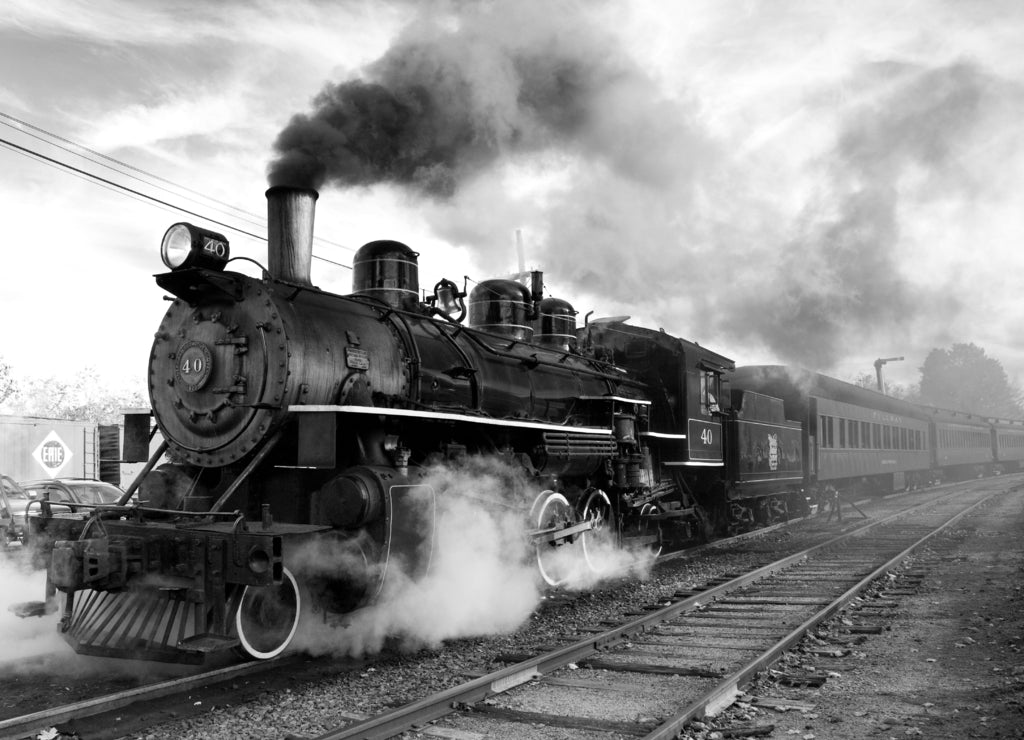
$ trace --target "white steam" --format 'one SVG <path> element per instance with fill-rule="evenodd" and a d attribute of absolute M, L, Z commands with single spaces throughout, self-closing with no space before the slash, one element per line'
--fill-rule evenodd
<path fill-rule="evenodd" d="M 500 461 L 475 459 L 458 469 L 443 467 L 432 469 L 424 482 L 436 493 L 436 529 L 430 570 L 422 576 L 409 575 L 410 570 L 389 563 L 383 590 L 377 602 L 344 616 L 339 622 L 324 621 L 320 614 L 306 619 L 296 636 L 293 647 L 315 654 L 361 655 L 380 651 L 387 639 L 397 640 L 403 650 L 434 646 L 449 638 L 510 633 L 525 622 L 541 602 L 544 587 L 537 570 L 535 550 L 528 534 L 530 505 L 536 495 L 510 467 Z M 650 559 L 616 548 L 609 539 L 594 537 L 588 549 L 595 572 L 587 565 L 579 542 L 556 549 L 559 572 L 568 577 L 565 588 L 586 588 L 602 578 L 646 574 Z M 320 564 L 336 572 L 359 565 L 358 560 L 344 554 L 337 560 Z M 370 577 L 380 575 L 371 568 Z"/>
<path fill-rule="evenodd" d="M 45 580 L 45 571 L 29 569 L 24 563 L 26 553 L 19 547 L 0 552 L 0 581 L 3 585 L 0 595 L 0 634 L 4 635 L 0 643 L 0 662 L 25 665 L 22 661 L 26 658 L 55 655 L 64 660 L 73 655 L 71 648 L 60 639 L 57 631 L 58 613 L 37 617 L 22 618 L 11 612 L 10 608 L 22 602 L 40 601 L 44 598 Z"/>
<path fill-rule="evenodd" d="M 45 596 L 46 570 L 31 567 L 27 549 L 14 547 L 0 552 L 0 633 L 0 660 L 6 675 L 35 674 L 79 679 L 93 675 L 105 680 L 124 680 L 141 684 L 163 677 L 174 677 L 196 671 L 196 666 L 168 664 L 80 655 L 61 637 L 58 626 L 61 615 L 61 608 L 43 616 L 20 617 L 10 608 L 26 602 L 41 602 Z M 62 596 L 58 591 L 57 602 L 63 604 Z"/>
<path fill-rule="evenodd" d="M 592 588 L 607 578 L 626 576 L 642 579 L 646 578 L 653 563 L 653 554 L 646 550 L 635 550 L 619 547 L 610 531 L 604 530 L 585 534 L 585 540 L 574 546 L 557 548 L 549 561 L 552 568 L 564 581 L 562 588 L 577 591 Z"/>

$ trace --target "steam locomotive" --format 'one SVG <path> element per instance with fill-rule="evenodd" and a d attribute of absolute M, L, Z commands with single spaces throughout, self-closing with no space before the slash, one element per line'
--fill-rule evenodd
<path fill-rule="evenodd" d="M 740 368 L 724 356 L 661 331 L 629 325 L 623 316 L 577 323 L 575 309 L 564 300 L 543 296 L 543 275 L 534 272 L 529 285 L 502 279 L 482 281 L 469 294 L 447 279 L 421 299 L 416 252 L 397 241 L 364 244 L 353 260 L 353 293 L 337 296 L 310 283 L 316 191 L 278 187 L 268 190 L 268 263 L 260 279 L 229 271 L 230 249 L 224 236 L 183 222 L 170 227 L 160 249 L 168 270 L 155 280 L 173 298 L 154 339 L 149 365 L 150 412 L 126 419 L 125 457 L 149 458 L 145 469 L 117 505 L 68 514 L 43 511 L 31 520 L 31 537 L 47 562 L 47 599 L 35 611 L 62 609 L 60 631 L 82 653 L 175 662 L 201 662 L 208 654 L 234 649 L 255 658 L 272 658 L 288 648 L 305 610 L 341 614 L 377 599 L 401 563 L 423 572 L 430 567 L 438 493 L 425 476 L 428 470 L 486 456 L 502 461 L 533 489 L 529 500 L 514 502 L 527 522 L 540 578 L 555 586 L 564 578 L 556 555 L 568 547 L 586 553 L 592 538 L 612 536 L 622 546 L 656 551 L 668 542 L 704 538 L 717 531 L 762 525 L 804 512 L 819 488 L 868 484 L 890 490 L 940 465 L 931 435 L 950 419 L 930 419 L 926 410 L 816 375 L 800 378 L 782 368 Z M 309 547 L 330 549 L 359 567 L 332 570 L 301 567 L 295 555 Z M 150 435 L 158 431 L 163 442 L 148 456 Z M 1003 431 L 1024 440 L 1024 425 Z"/>

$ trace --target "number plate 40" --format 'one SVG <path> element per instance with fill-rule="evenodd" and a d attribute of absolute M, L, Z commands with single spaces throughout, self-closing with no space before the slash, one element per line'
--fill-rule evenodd
<path fill-rule="evenodd" d="M 723 456 L 722 426 L 718 423 L 705 421 L 697 419 L 689 419 L 688 426 L 689 457 L 690 461 L 721 461 Z"/>

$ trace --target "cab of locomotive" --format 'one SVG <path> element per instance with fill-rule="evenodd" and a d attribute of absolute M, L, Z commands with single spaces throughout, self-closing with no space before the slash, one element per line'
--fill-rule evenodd
<path fill-rule="evenodd" d="M 658 397 L 651 410 L 651 441 L 666 466 L 691 467 L 722 465 L 724 457 L 724 433 L 723 422 L 728 402 L 723 375 L 734 367 L 733 361 L 696 344 L 665 333 L 624 323 L 627 317 L 589 322 L 580 332 L 580 345 L 588 352 L 642 378 Z"/>

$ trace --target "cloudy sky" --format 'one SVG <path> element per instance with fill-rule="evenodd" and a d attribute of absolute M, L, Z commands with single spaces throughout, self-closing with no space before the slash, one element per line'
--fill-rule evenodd
<path fill-rule="evenodd" d="M 880 0 L 509 2 L 78 2 L 7 0 L 0 22 L 0 188 L 5 242 L 0 250 L 0 356 L 19 377 L 68 377 L 89 365 L 112 385 L 142 387 L 152 335 L 166 306 L 151 276 L 162 270 L 158 243 L 169 224 L 186 219 L 226 234 L 235 253 L 265 262 L 263 235 L 268 173 L 277 181 L 319 186 L 313 281 L 327 291 L 349 292 L 351 251 L 372 238 L 401 239 L 421 253 L 421 285 L 503 275 L 516 269 L 515 232 L 521 230 L 527 267 L 544 270 L 547 291 L 596 316 L 622 314 L 715 349 L 742 363 L 788 361 L 848 378 L 871 371 L 874 358 L 904 355 L 907 361 L 886 366 L 887 379 L 913 383 L 930 348 L 972 341 L 1001 361 L 1016 382 L 1024 381 L 1024 206 L 1024 5 L 1014 0 Z M 199 215 L 189 215 L 29 155 L 19 146 Z"/>

